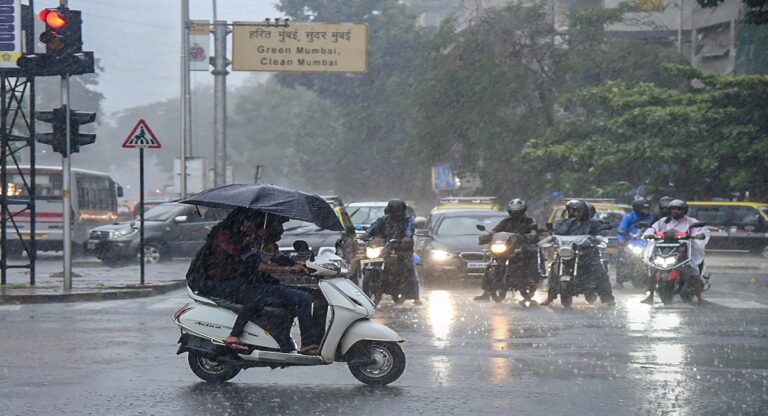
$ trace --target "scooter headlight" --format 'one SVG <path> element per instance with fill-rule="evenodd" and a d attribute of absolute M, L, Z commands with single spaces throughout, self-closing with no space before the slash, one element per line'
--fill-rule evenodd
<path fill-rule="evenodd" d="M 378 258 L 382 255 L 383 247 L 367 247 L 366 250 L 366 257 L 370 259 Z"/>
<path fill-rule="evenodd" d="M 452 257 L 452 254 L 447 251 L 437 249 L 439 250 L 432 250 L 430 251 L 430 255 L 431 259 L 435 261 L 440 262 L 444 261 Z"/>
<path fill-rule="evenodd" d="M 495 243 L 490 246 L 490 251 L 494 254 L 502 254 L 506 253 L 508 249 L 506 244 L 504 243 Z"/>

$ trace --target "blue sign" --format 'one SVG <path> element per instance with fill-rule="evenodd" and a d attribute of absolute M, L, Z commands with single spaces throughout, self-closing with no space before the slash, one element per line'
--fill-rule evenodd
<path fill-rule="evenodd" d="M 434 191 L 440 191 L 453 190 L 457 189 L 457 185 L 454 176 L 452 168 L 450 163 L 442 163 L 438 164 L 435 164 L 432 169 L 432 178 L 433 182 L 432 186 Z"/>
<path fill-rule="evenodd" d="M 17 68 L 16 61 L 21 55 L 21 25 L 20 21 L 21 9 L 21 0 L 0 0 L 0 68 Z"/>

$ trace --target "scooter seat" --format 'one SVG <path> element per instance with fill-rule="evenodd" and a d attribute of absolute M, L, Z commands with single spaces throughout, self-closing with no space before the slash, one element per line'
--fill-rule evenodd
<path fill-rule="evenodd" d="M 244 305 L 233 302 L 226 299 L 211 296 L 207 297 L 195 293 L 191 288 L 187 287 L 189 296 L 196 301 L 216 305 L 238 314 L 242 312 Z M 292 316 L 287 310 L 280 308 L 268 307 L 264 307 L 258 315 L 257 319 L 253 319 L 260 322 L 278 320 L 291 320 Z"/>

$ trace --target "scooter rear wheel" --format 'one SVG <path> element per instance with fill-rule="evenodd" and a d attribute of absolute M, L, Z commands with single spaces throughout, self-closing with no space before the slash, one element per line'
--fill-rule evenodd
<path fill-rule="evenodd" d="M 241 369 L 224 364 L 207 358 L 192 352 L 188 352 L 188 362 L 193 373 L 206 382 L 215 383 L 223 383 L 235 377 L 241 370 Z"/>
<path fill-rule="evenodd" d="M 373 341 L 358 341 L 350 350 L 347 354 L 347 360 L 349 369 L 353 376 L 360 381 L 368 385 L 387 385 L 397 380 L 402 374 L 405 368 L 406 362 L 405 355 L 399 344 L 395 342 Z"/>

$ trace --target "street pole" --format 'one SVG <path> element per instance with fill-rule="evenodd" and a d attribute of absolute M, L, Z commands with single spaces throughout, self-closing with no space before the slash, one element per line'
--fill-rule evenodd
<path fill-rule="evenodd" d="M 62 195 L 63 227 L 63 270 L 64 290 L 69 292 L 72 288 L 72 278 L 71 271 L 72 264 L 71 241 L 72 239 L 71 228 L 71 161 L 70 157 L 71 153 L 70 103 L 69 88 L 69 75 L 62 75 L 61 82 L 61 86 L 62 104 L 65 108 L 66 130 L 65 154 L 62 159 L 62 170 L 63 174 Z"/>
<path fill-rule="evenodd" d="M 179 191 L 181 198 L 185 198 L 187 194 L 187 178 L 186 171 L 187 143 L 189 133 L 188 128 L 188 113 L 187 108 L 189 68 L 188 60 L 189 42 L 188 17 L 189 11 L 189 0 L 181 0 L 181 64 L 180 73 L 181 77 L 180 94 L 180 109 L 181 131 L 180 145 L 181 149 L 180 154 L 180 187 Z"/>
<path fill-rule="evenodd" d="M 226 54 L 226 40 L 229 30 L 225 21 L 214 21 L 214 51 L 215 55 L 213 59 L 214 69 L 212 72 L 215 81 L 214 88 L 214 186 L 223 186 L 226 182 L 226 77 L 228 74 L 227 67 L 229 63 Z"/>
<path fill-rule="evenodd" d="M 140 154 L 139 162 L 140 176 L 140 200 L 139 204 L 140 208 L 140 244 L 139 249 L 140 257 L 139 255 L 140 265 L 140 285 L 145 285 L 145 243 L 144 226 L 145 208 L 144 206 L 145 202 L 144 197 L 145 193 L 144 188 L 144 148 L 140 148 L 139 152 Z"/>

